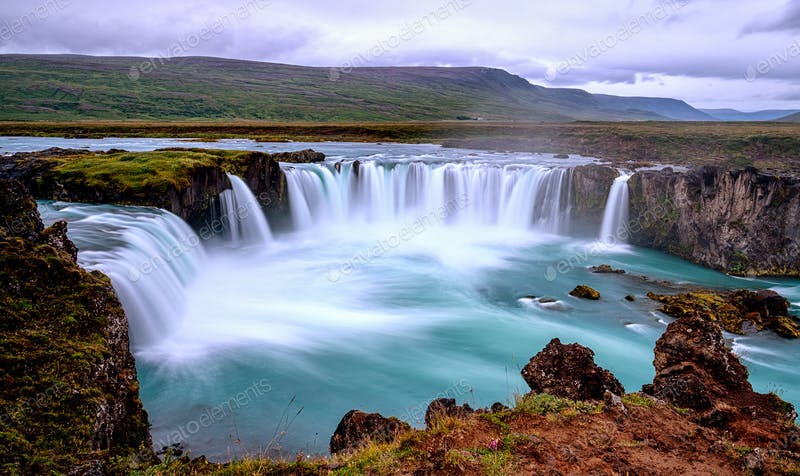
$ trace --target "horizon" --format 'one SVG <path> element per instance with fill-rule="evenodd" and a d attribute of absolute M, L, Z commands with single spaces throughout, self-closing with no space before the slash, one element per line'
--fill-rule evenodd
<path fill-rule="evenodd" d="M 34 4 L 11 0 L 0 14 L 0 54 L 66 54 L 160 58 L 175 57 L 210 57 L 326 68 L 379 67 L 484 67 L 502 69 L 543 87 L 582 89 L 592 93 L 631 97 L 678 98 L 699 109 L 733 109 L 745 111 L 800 109 L 800 38 L 800 1 L 768 0 L 763 3 L 679 0 L 606 0 L 589 8 L 573 5 L 534 5 L 507 0 L 498 5 L 481 0 L 444 0 L 432 6 L 419 1 L 401 5 L 370 4 L 361 0 L 347 0 L 331 6 L 317 1 L 248 0 L 193 4 L 184 0 L 165 4 L 149 0 L 114 6 L 113 12 L 95 0 L 44 0 Z"/>

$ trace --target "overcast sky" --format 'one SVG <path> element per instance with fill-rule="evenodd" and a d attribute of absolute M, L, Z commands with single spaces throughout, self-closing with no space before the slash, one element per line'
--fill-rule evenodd
<path fill-rule="evenodd" d="M 166 56 L 204 55 L 318 66 L 398 65 L 487 66 L 502 68 L 543 86 L 575 87 L 602 93 L 682 98 L 696 107 L 733 107 L 745 110 L 800 107 L 800 0 L 563 0 L 559 1 L 513 0 L 447 0 L 382 2 L 373 0 L 0 0 L 0 53 L 72 53 L 98 55 Z"/>

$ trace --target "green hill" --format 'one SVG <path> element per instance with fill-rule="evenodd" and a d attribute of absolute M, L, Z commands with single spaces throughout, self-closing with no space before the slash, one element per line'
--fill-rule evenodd
<path fill-rule="evenodd" d="M 254 120 L 308 122 L 441 120 L 472 119 L 519 121 L 621 120 L 652 120 L 702 118 L 703 114 L 680 100 L 597 96 L 581 90 L 543 88 L 502 70 L 477 67 L 464 68 L 404 67 L 338 69 L 307 67 L 203 57 L 183 57 L 166 60 L 125 57 L 97 57 L 66 55 L 0 55 L 0 120 Z M 681 111 L 677 118 L 669 114 L 675 110 Z"/>

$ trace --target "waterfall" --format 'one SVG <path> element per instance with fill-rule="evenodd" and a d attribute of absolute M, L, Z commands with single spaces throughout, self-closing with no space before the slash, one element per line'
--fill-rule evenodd
<path fill-rule="evenodd" d="M 599 240 L 608 244 L 616 244 L 626 242 L 628 237 L 629 201 L 629 193 L 628 182 L 632 175 L 623 173 L 614 181 L 610 191 L 604 213 Z"/>
<path fill-rule="evenodd" d="M 238 245 L 250 245 L 255 246 L 266 245 L 272 241 L 272 235 L 262 209 L 256 198 L 244 181 L 235 175 L 227 174 L 232 186 L 232 190 L 225 190 L 220 195 L 221 220 L 225 224 L 226 238 L 232 243 Z"/>
<path fill-rule="evenodd" d="M 109 276 L 129 320 L 132 347 L 140 348 L 155 344 L 175 331 L 185 313 L 186 289 L 198 275 L 206 260 L 206 254 L 200 239 L 184 221 L 171 213 L 158 209 L 75 204 L 40 204 L 49 221 L 62 220 L 69 221 L 69 236 L 79 248 L 78 263 L 88 270 L 99 270 Z"/>
<path fill-rule="evenodd" d="M 353 162 L 334 164 L 301 164 L 283 165 L 287 179 L 290 207 L 294 228 L 300 230 L 327 223 L 377 222 L 402 221 L 437 213 L 444 223 L 454 225 L 497 226 L 536 230 L 548 233 L 564 233 L 568 225 L 570 205 L 571 169 L 546 167 L 534 165 L 495 165 L 484 163 L 432 163 L 414 162 L 382 163 L 375 161 L 361 161 L 357 173 Z"/>

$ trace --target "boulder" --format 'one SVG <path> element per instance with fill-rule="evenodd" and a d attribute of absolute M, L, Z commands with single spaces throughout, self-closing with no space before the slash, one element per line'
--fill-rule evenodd
<path fill-rule="evenodd" d="M 330 450 L 332 454 L 355 450 L 370 442 L 382 443 L 391 441 L 400 434 L 411 429 L 410 425 L 394 417 L 387 418 L 377 413 L 367 413 L 357 410 L 351 410 L 342 418 L 330 440 Z"/>
<path fill-rule="evenodd" d="M 426 410 L 425 419 L 426 427 L 430 428 L 436 421 L 442 417 L 450 417 L 464 419 L 475 411 L 466 403 L 460 406 L 456 404 L 456 400 L 452 398 L 441 398 L 431 402 Z"/>
<path fill-rule="evenodd" d="M 588 286 L 584 285 L 579 285 L 568 294 L 579 298 L 593 300 L 599 300 L 601 296 L 599 292 Z"/>
<path fill-rule="evenodd" d="M 594 354 L 592 350 L 578 344 L 563 345 L 556 337 L 524 367 L 521 372 L 523 378 L 534 393 L 546 393 L 554 396 L 578 400 L 602 400 L 606 391 L 619 395 L 624 395 L 625 391 L 621 383 L 616 379 L 612 373 L 596 365 L 594 361 Z"/>
<path fill-rule="evenodd" d="M 613 269 L 610 265 L 604 264 L 599 265 L 591 267 L 591 272 L 597 274 L 624 274 L 627 272 L 621 269 Z"/>

